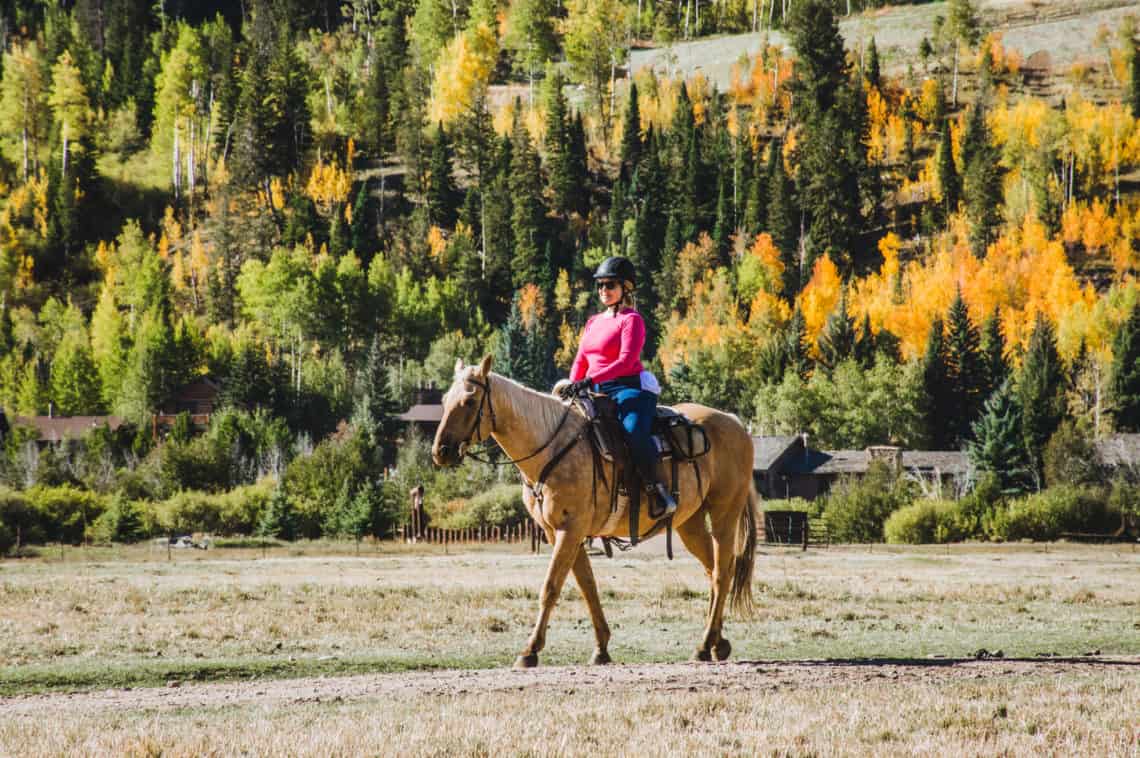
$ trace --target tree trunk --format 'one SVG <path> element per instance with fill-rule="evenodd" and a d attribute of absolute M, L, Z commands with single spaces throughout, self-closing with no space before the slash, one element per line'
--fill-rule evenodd
<path fill-rule="evenodd" d="M 181 170 L 179 132 L 176 119 L 175 125 L 173 129 L 172 162 L 172 180 L 175 199 L 179 198 L 181 186 Z"/>
<path fill-rule="evenodd" d="M 960 42 L 955 39 L 954 59 L 952 93 L 952 105 L 955 109 L 957 106 L 958 83 L 959 67 L 959 56 Z"/>

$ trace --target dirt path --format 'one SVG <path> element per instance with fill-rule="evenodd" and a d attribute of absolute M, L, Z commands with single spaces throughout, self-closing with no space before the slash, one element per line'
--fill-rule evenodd
<path fill-rule="evenodd" d="M 499 670 L 442 671 L 401 674 L 291 679 L 215 684 L 185 684 L 174 682 L 163 688 L 118 689 L 89 692 L 0 698 L 0 711 L 9 716 L 48 717 L 63 711 L 104 712 L 159 711 L 225 706 L 328 702 L 425 696 L 448 697 L 515 690 L 577 692 L 594 690 L 667 691 L 783 690 L 854 685 L 885 680 L 920 683 L 950 682 L 965 679 L 1007 678 L 1116 671 L 1140 676 L 1140 656 L 1030 659 L 882 659 L 839 661 L 746 661 L 717 664 L 667 664 L 596 667 L 547 667 L 529 671 Z"/>

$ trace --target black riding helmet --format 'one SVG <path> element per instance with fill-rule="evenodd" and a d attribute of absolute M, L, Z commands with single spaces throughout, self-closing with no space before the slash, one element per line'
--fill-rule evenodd
<path fill-rule="evenodd" d="M 593 276 L 594 280 L 603 279 L 615 279 L 622 282 L 628 281 L 636 287 L 636 271 L 634 265 L 629 259 L 622 256 L 612 256 L 604 260 L 598 267 Z"/>

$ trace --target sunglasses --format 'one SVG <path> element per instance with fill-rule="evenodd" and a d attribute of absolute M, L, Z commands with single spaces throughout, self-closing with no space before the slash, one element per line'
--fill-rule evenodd
<path fill-rule="evenodd" d="M 607 290 L 611 290 L 620 287 L 620 283 L 616 281 L 612 280 L 601 280 L 596 283 L 599 289 Z"/>

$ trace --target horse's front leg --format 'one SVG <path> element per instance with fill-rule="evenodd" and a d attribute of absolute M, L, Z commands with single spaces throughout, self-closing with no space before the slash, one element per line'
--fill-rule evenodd
<path fill-rule="evenodd" d="M 608 644 L 610 637 L 610 630 L 604 616 L 595 579 L 586 549 L 582 546 L 579 550 L 573 566 L 574 576 L 588 608 L 594 629 L 596 641 L 596 647 L 590 661 L 591 664 L 606 664 L 612 662 L 608 652 Z"/>
<path fill-rule="evenodd" d="M 537 621 L 528 642 L 515 662 L 515 668 L 530 668 L 538 665 L 538 655 L 544 647 L 546 628 L 567 576 L 582 549 L 582 541 L 585 535 L 578 530 L 569 531 L 565 528 L 555 530 L 554 535 L 552 556 L 540 596 L 540 609 Z"/>

